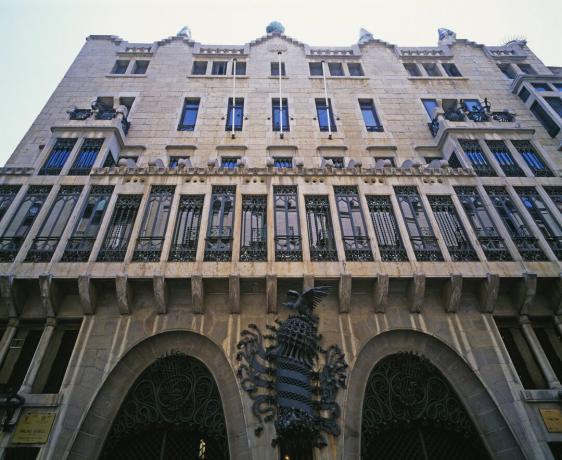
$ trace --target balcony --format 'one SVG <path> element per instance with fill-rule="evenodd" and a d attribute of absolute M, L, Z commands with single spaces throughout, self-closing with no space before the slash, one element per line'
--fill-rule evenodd
<path fill-rule="evenodd" d="M 11 237 L 0 237 L 0 262 L 13 262 L 15 259 L 19 251 L 24 240 L 24 237 L 18 236 Z"/>
<path fill-rule="evenodd" d="M 543 261 L 547 260 L 547 259 L 543 251 L 540 249 L 537 238 L 530 236 L 512 236 L 512 239 L 522 257 L 526 261 Z"/>
<path fill-rule="evenodd" d="M 123 136 L 127 135 L 131 125 L 127 118 L 126 111 L 121 111 L 117 109 L 105 107 L 99 104 L 92 104 L 92 109 L 75 108 L 71 111 L 68 111 L 70 123 L 72 126 L 94 128 L 116 128 L 121 132 Z"/>
<path fill-rule="evenodd" d="M 302 261 L 302 244 L 300 236 L 288 235 L 275 235 L 275 249 L 276 261 Z"/>
<path fill-rule="evenodd" d="M 411 236 L 410 238 L 417 261 L 429 261 L 434 262 L 443 261 L 443 257 L 435 236 Z"/>
<path fill-rule="evenodd" d="M 232 227 L 228 226 L 223 226 L 219 227 L 215 226 L 209 228 L 208 235 L 206 239 L 206 244 L 204 257 L 204 261 L 227 262 L 231 261 L 232 255 Z"/>
<path fill-rule="evenodd" d="M 251 234 L 251 239 L 247 243 L 242 245 L 240 251 L 240 261 L 267 261 L 267 247 L 266 228 L 253 228 Z"/>
<path fill-rule="evenodd" d="M 164 242 L 164 237 L 139 237 L 137 240 L 137 245 L 134 252 L 133 257 L 133 262 L 156 262 L 160 260 L 162 249 Z"/>
<path fill-rule="evenodd" d="M 409 259 L 405 250 L 398 241 L 395 245 L 384 245 L 380 244 L 378 246 L 382 261 L 394 261 L 392 262 L 406 261 Z"/>
<path fill-rule="evenodd" d="M 49 262 L 53 255 L 60 239 L 59 237 L 36 237 L 33 242 L 31 247 L 27 254 L 25 261 L 28 262 Z"/>
<path fill-rule="evenodd" d="M 74 237 L 69 239 L 61 260 L 63 262 L 87 262 L 89 258 L 93 248 L 96 238 L 97 237 Z"/>
<path fill-rule="evenodd" d="M 506 247 L 504 242 L 502 238 L 498 236 L 478 236 L 478 241 L 488 261 L 511 261 L 512 257 Z M 495 228 L 491 227 L 486 227 L 486 231 L 489 233 L 495 233 Z"/>
<path fill-rule="evenodd" d="M 360 236 L 344 236 L 343 241 L 346 259 L 348 261 L 372 261 L 373 259 L 369 239 L 368 237 Z"/>

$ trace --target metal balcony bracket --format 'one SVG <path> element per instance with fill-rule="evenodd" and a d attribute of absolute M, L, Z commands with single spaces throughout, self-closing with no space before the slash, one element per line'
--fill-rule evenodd
<path fill-rule="evenodd" d="M 8 307 L 8 313 L 10 317 L 17 317 L 20 310 L 19 306 L 22 306 L 25 302 L 25 293 L 15 281 L 13 275 L 0 275 L 0 297 L 5 305 Z"/>
<path fill-rule="evenodd" d="M 385 313 L 388 299 L 389 285 L 389 278 L 388 274 L 378 274 L 375 282 L 373 288 L 373 295 L 374 313 Z"/>
<path fill-rule="evenodd" d="M 409 285 L 408 290 L 408 299 L 409 309 L 411 313 L 421 313 L 424 300 L 425 291 L 426 283 L 426 279 L 425 274 L 415 273 Z"/>
<path fill-rule="evenodd" d="M 266 293 L 267 313 L 277 313 L 277 275 L 273 274 L 266 274 Z"/>
<path fill-rule="evenodd" d="M 479 297 L 481 308 L 483 313 L 493 313 L 495 308 L 499 292 L 500 278 L 498 274 L 494 274 L 488 273 L 487 276 L 481 283 L 479 291 Z"/>
<path fill-rule="evenodd" d="M 191 278 L 191 290 L 193 309 L 194 314 L 204 314 L 204 286 L 203 279 L 201 274 L 193 274 Z"/>
<path fill-rule="evenodd" d="M 116 285 L 116 290 L 119 312 L 123 315 L 129 315 L 131 312 L 132 303 L 133 299 L 133 293 L 131 285 L 127 275 L 116 275 L 115 279 Z"/>
<path fill-rule="evenodd" d="M 352 286 L 352 277 L 350 273 L 340 274 L 339 287 L 339 313 L 349 313 L 350 311 L 351 300 Z"/>
<path fill-rule="evenodd" d="M 44 274 L 39 276 L 39 283 L 40 295 L 42 304 L 44 311 L 46 317 L 55 317 L 59 306 L 60 294 L 56 283 L 50 274 Z"/>
<path fill-rule="evenodd" d="M 168 294 L 166 281 L 164 275 L 158 274 L 153 276 L 153 288 L 154 292 L 156 313 L 159 314 L 166 314 L 167 310 Z"/>
<path fill-rule="evenodd" d="M 462 274 L 451 274 L 450 278 L 446 281 L 442 291 L 443 298 L 443 302 L 447 313 L 455 313 L 459 306 L 462 294 Z"/>
<path fill-rule="evenodd" d="M 233 314 L 240 314 L 240 274 L 229 274 L 229 300 L 230 312 Z"/>
<path fill-rule="evenodd" d="M 95 313 L 97 301 L 97 294 L 95 286 L 89 274 L 84 275 L 78 275 L 78 288 L 80 300 L 82 308 L 84 315 L 92 315 Z"/>
<path fill-rule="evenodd" d="M 524 273 L 522 279 L 517 282 L 517 287 L 513 292 L 515 304 L 519 311 L 519 315 L 528 315 L 530 307 L 535 297 L 537 289 L 537 273 Z"/>

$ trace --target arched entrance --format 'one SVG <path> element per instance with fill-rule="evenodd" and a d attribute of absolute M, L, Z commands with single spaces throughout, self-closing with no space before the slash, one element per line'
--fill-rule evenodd
<path fill-rule="evenodd" d="M 227 434 L 224 413 L 218 389 L 213 376 L 202 362 L 185 354 L 178 352 L 159 358 L 141 374 L 133 385 L 117 414 L 103 449 L 100 459 L 141 460 L 187 459 L 194 460 L 227 460 L 229 456 Z"/>
<path fill-rule="evenodd" d="M 446 460 L 450 459 L 463 460 L 490 459 L 472 422 L 458 397 L 442 374 L 426 359 L 416 354 L 403 352 L 390 355 L 381 360 L 372 371 L 368 379 L 363 402 L 361 429 L 361 459 Z"/>

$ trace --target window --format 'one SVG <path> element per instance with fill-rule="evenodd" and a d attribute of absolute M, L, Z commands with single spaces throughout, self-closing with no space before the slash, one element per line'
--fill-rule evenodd
<path fill-rule="evenodd" d="M 234 186 L 214 186 L 212 192 L 205 251 L 204 261 L 231 261 L 232 255 L 232 245 L 233 227 L 235 196 L 236 190 Z"/>
<path fill-rule="evenodd" d="M 3 217 L 11 204 L 14 200 L 21 186 L 19 185 L 0 185 L 0 221 Z"/>
<path fill-rule="evenodd" d="M 562 214 L 562 187 L 550 186 L 552 187 L 544 187 L 545 190 L 550 198 L 557 207 Z"/>
<path fill-rule="evenodd" d="M 229 97 L 228 101 L 227 114 L 227 118 L 225 130 L 230 131 L 234 130 L 236 131 L 240 131 L 242 130 L 244 114 L 244 98 L 236 98 L 233 105 L 233 99 Z"/>
<path fill-rule="evenodd" d="M 101 248 L 96 261 L 105 262 L 114 262 L 123 261 L 126 254 L 129 241 L 142 197 L 141 195 L 119 195 L 114 209 L 112 218 L 108 228 Z"/>
<path fill-rule="evenodd" d="M 240 252 L 240 261 L 267 261 L 267 227 L 266 218 L 267 196 L 263 195 L 246 195 L 242 197 L 242 234 Z"/>
<path fill-rule="evenodd" d="M 535 176 L 542 177 L 552 177 L 553 175 L 552 171 L 547 166 L 542 158 L 529 141 L 512 141 L 513 146 L 514 146 L 523 158 Z"/>
<path fill-rule="evenodd" d="M 51 186 L 42 186 L 30 185 L 23 200 L 20 204 L 15 214 L 12 218 L 0 239 L 0 262 L 13 262 L 44 203 L 50 191 Z"/>
<path fill-rule="evenodd" d="M 530 96 L 530 93 L 524 86 L 518 94 L 519 98 L 524 102 L 526 102 Z"/>
<path fill-rule="evenodd" d="M 193 64 L 192 71 L 192 75 L 206 75 L 207 67 L 207 61 L 194 61 Z"/>
<path fill-rule="evenodd" d="M 517 64 L 517 65 L 521 71 L 525 74 L 530 75 L 536 75 L 537 73 L 533 67 L 531 65 L 523 63 L 519 63 L 521 64 Z"/>
<path fill-rule="evenodd" d="M 200 98 L 188 98 L 185 99 L 180 122 L 178 126 L 178 131 L 194 131 L 198 114 L 198 111 L 200 102 Z"/>
<path fill-rule="evenodd" d="M 212 67 L 211 74 L 214 75 L 226 75 L 227 63 L 226 61 L 215 61 L 212 63 Z"/>
<path fill-rule="evenodd" d="M 536 189 L 529 187 L 521 187 L 516 190 L 526 209 L 530 214 L 532 219 L 538 227 L 549 245 L 552 249 L 557 259 L 562 260 L 562 228 L 558 223 L 555 216 L 551 212 Z"/>
<path fill-rule="evenodd" d="M 89 175 L 90 172 L 96 160 L 98 154 L 103 144 L 104 139 L 85 139 L 77 156 L 72 166 L 69 171 L 68 175 Z"/>
<path fill-rule="evenodd" d="M 114 65 L 112 69 L 111 74 L 125 74 L 127 70 L 130 61 L 128 60 L 117 60 Z"/>
<path fill-rule="evenodd" d="M 370 240 L 368 236 L 357 189 L 356 187 L 336 186 L 334 188 L 336 202 L 341 228 L 346 260 L 349 261 L 373 261 L 370 245 Z"/>
<path fill-rule="evenodd" d="M 119 105 L 122 105 L 126 107 L 128 112 L 128 114 L 129 116 L 131 111 L 135 100 L 135 97 L 120 97 L 119 100 Z"/>
<path fill-rule="evenodd" d="M 504 64 L 498 64 L 498 67 L 500 70 L 508 79 L 513 80 L 516 76 L 516 74 L 511 64 L 507 63 L 502 63 Z"/>
<path fill-rule="evenodd" d="M 307 195 L 305 198 L 305 207 L 307 220 L 310 249 L 311 261 L 337 261 L 337 252 L 334 237 L 328 196 L 322 195 Z"/>
<path fill-rule="evenodd" d="M 288 103 L 286 98 L 281 99 L 281 106 L 279 102 L 280 100 L 279 98 L 273 98 L 272 101 L 272 125 L 273 131 L 289 131 L 289 124 Z"/>
<path fill-rule="evenodd" d="M 39 175 L 59 175 L 76 143 L 76 139 L 64 139 L 58 138 L 43 166 L 39 171 Z"/>
<path fill-rule="evenodd" d="M 557 97 L 544 97 L 545 101 L 551 106 L 558 115 L 561 119 L 562 117 L 562 99 L 561 99 Z"/>
<path fill-rule="evenodd" d="M 378 118 L 375 108 L 373 100 L 369 99 L 360 99 L 359 104 L 360 108 L 367 131 L 372 132 L 382 132 L 383 128 Z"/>
<path fill-rule="evenodd" d="M 562 83 L 553 83 L 554 88 L 558 91 L 561 92 L 562 92 Z"/>
<path fill-rule="evenodd" d="M 435 110 L 439 107 L 439 106 L 436 99 L 422 99 L 422 102 L 427 113 L 431 121 L 434 117 Z"/>
<path fill-rule="evenodd" d="M 505 245 L 504 241 L 498 232 L 493 221 L 488 212 L 476 188 L 474 187 L 455 187 L 455 191 L 459 199 L 475 233 L 483 251 L 489 261 L 512 261 L 511 255 Z"/>
<path fill-rule="evenodd" d="M 525 175 L 522 170 L 515 161 L 511 153 L 508 148 L 503 141 L 486 141 L 487 144 L 494 157 L 499 164 L 503 171 L 507 177 L 524 177 Z"/>
<path fill-rule="evenodd" d="M 339 169 L 344 168 L 344 157 L 338 156 L 336 157 L 323 157 L 323 165 L 324 165 L 326 161 L 331 161 L 334 168 L 338 168 Z"/>
<path fill-rule="evenodd" d="M 407 187 L 397 186 L 395 191 L 398 201 L 408 232 L 417 261 L 442 261 L 443 259 L 437 240 L 431 227 L 420 196 L 415 187 Z"/>
<path fill-rule="evenodd" d="M 321 62 L 310 62 L 309 65 L 310 75 L 313 76 L 322 76 L 323 74 L 323 66 Z"/>
<path fill-rule="evenodd" d="M 172 156 L 171 158 L 170 156 L 168 167 L 171 169 L 176 169 L 181 166 L 180 162 L 186 166 L 184 167 L 191 167 L 191 161 L 189 156 Z"/>
<path fill-rule="evenodd" d="M 461 139 L 459 142 L 466 155 L 470 161 L 473 168 L 477 175 L 483 177 L 495 177 L 497 174 L 490 165 L 485 155 L 480 146 L 479 142 L 474 140 L 465 140 Z"/>
<path fill-rule="evenodd" d="M 451 198 L 448 196 L 436 195 L 438 196 L 428 196 L 429 202 L 452 260 L 455 261 L 477 261 L 478 259 L 458 216 Z"/>
<path fill-rule="evenodd" d="M 364 72 L 360 63 L 349 63 L 347 64 L 349 75 L 354 77 L 359 76 L 364 76 Z"/>
<path fill-rule="evenodd" d="M 404 67 L 410 76 L 417 77 L 418 77 L 422 75 L 420 70 L 417 64 L 413 63 L 403 63 Z"/>
<path fill-rule="evenodd" d="M 204 202 L 204 195 L 181 195 L 178 212 L 169 259 L 171 261 L 194 261 L 196 257 L 201 220 L 202 211 Z"/>
<path fill-rule="evenodd" d="M 275 255 L 276 261 L 298 261 L 302 260 L 302 246 L 300 231 L 297 194 L 297 186 L 274 186 L 274 205 L 275 227 Z"/>
<path fill-rule="evenodd" d="M 221 168 L 229 169 L 233 169 L 237 167 L 238 163 L 241 158 L 237 156 L 235 157 L 221 157 Z"/>
<path fill-rule="evenodd" d="M 486 190 L 492 202 L 519 252 L 524 260 L 533 261 L 539 261 L 546 260 L 544 253 L 540 248 L 537 240 L 533 235 L 514 204 L 513 203 L 507 191 L 501 187 L 485 187 Z"/>
<path fill-rule="evenodd" d="M 293 167 L 293 161 L 292 157 L 273 157 L 274 167 L 279 168 L 283 168 L 288 169 Z"/>
<path fill-rule="evenodd" d="M 451 77 L 461 77 L 462 75 L 454 63 L 442 63 L 443 69 L 444 69 L 446 74 Z"/>
<path fill-rule="evenodd" d="M 390 197 L 374 195 L 372 196 L 367 196 L 367 202 L 374 228 L 382 261 L 406 261 L 408 260 L 394 213 Z"/>
<path fill-rule="evenodd" d="M 539 92 L 552 91 L 552 90 L 548 84 L 544 83 L 532 83 L 532 85 L 537 92 Z"/>
<path fill-rule="evenodd" d="M 149 61 L 143 60 L 136 60 L 134 64 L 132 72 L 134 74 L 145 74 L 147 70 L 149 63 Z"/>
<path fill-rule="evenodd" d="M 154 185 L 151 189 L 148 199 L 134 254 L 133 255 L 133 261 L 150 262 L 155 262 L 159 261 L 163 246 L 170 213 L 175 186 Z"/>
<path fill-rule="evenodd" d="M 101 226 L 103 217 L 108 206 L 110 198 L 113 192 L 113 186 L 92 186 L 91 190 L 83 209 L 80 217 L 67 244 L 62 259 L 63 262 L 83 262 L 88 261 Z"/>
<path fill-rule="evenodd" d="M 50 210 L 48 215 L 42 224 L 40 229 L 35 237 L 26 257 L 26 262 L 49 262 L 53 255 L 63 233 L 82 190 L 82 186 L 62 186 Z"/>
<path fill-rule="evenodd" d="M 483 109 L 482 108 L 482 107 L 479 100 L 477 99 L 464 99 L 463 98 L 462 103 L 465 109 L 469 112 L 477 112 Z"/>
<path fill-rule="evenodd" d="M 279 76 L 279 62 L 271 62 L 270 66 L 271 70 L 271 76 Z M 285 76 L 286 75 L 285 64 L 283 61 L 281 64 L 281 76 Z"/>
<path fill-rule="evenodd" d="M 560 132 L 560 128 L 543 108 L 536 100 L 531 107 L 531 111 L 542 125 L 550 136 L 554 137 Z"/>
<path fill-rule="evenodd" d="M 104 161 L 103 166 L 104 167 L 114 167 L 116 164 L 115 159 L 111 151 L 109 151 Z"/>
<path fill-rule="evenodd" d="M 246 75 L 246 62 L 242 61 L 235 61 L 235 63 L 233 63 L 231 72 L 234 76 L 236 69 L 236 75 L 238 76 L 242 76 Z"/>
<path fill-rule="evenodd" d="M 330 73 L 331 76 L 344 76 L 344 72 L 342 63 L 336 62 L 330 62 L 332 63 L 328 63 L 328 66 Z"/>
<path fill-rule="evenodd" d="M 326 105 L 326 99 L 315 99 L 317 117 L 319 125 L 320 131 L 329 131 L 334 132 L 336 131 L 336 127 L 333 115 L 332 107 L 330 98 L 328 100 L 328 105 Z M 328 124 L 328 120 L 330 120 L 330 127 Z"/>
<path fill-rule="evenodd" d="M 422 65 L 426 72 L 428 76 L 441 76 L 441 73 L 436 63 L 422 63 Z"/>

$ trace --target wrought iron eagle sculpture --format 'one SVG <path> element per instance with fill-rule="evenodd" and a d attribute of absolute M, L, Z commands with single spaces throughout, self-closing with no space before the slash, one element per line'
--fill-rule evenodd
<path fill-rule="evenodd" d="M 344 355 L 336 344 L 324 349 L 319 345 L 322 338 L 317 332 L 319 319 L 314 313 L 314 309 L 329 293 L 329 286 L 310 288 L 303 292 L 287 291 L 288 302 L 283 305 L 298 312 L 283 321 L 275 320 L 275 325 L 266 325 L 269 333 L 264 336 L 255 324 L 250 324 L 247 329 L 242 331 L 238 348 L 237 359 L 240 363 L 237 373 L 242 387 L 253 401 L 252 411 L 259 423 L 254 433 L 259 436 L 263 430 L 263 423 L 273 421 L 278 436 L 273 442 L 274 447 L 282 438 L 296 443 L 300 439 L 312 439 L 315 447 L 323 447 L 327 444 L 322 432 L 338 436 L 340 431 L 338 421 L 340 409 L 336 399 L 338 390 L 346 385 L 347 366 Z"/>

